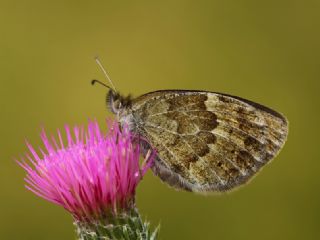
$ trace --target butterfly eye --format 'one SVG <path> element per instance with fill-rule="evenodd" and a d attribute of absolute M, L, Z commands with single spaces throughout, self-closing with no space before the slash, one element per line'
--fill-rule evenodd
<path fill-rule="evenodd" d="M 114 99 L 111 103 L 111 111 L 114 113 L 118 113 L 121 108 L 121 103 L 119 99 L 115 100 Z"/>

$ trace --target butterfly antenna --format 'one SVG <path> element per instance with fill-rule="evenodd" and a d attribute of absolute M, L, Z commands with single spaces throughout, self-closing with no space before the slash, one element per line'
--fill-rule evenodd
<path fill-rule="evenodd" d="M 112 88 L 115 92 L 117 92 L 115 87 L 112 81 L 107 72 L 101 63 L 98 57 L 95 58 L 96 63 L 97 63 L 103 72 L 106 78 L 110 83 Z M 103 84 L 101 82 L 99 83 L 106 86 L 107 85 Z M 95 81 L 91 84 L 95 84 L 93 83 L 97 81 Z M 98 80 L 97 82 L 99 82 Z"/>
<path fill-rule="evenodd" d="M 96 82 L 102 85 L 103 86 L 108 88 L 111 89 L 111 87 L 110 87 L 104 83 L 98 80 L 95 79 L 91 81 L 91 83 L 93 86 Z"/>

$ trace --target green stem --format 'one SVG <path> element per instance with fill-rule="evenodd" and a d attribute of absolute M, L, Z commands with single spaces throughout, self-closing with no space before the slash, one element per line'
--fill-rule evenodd
<path fill-rule="evenodd" d="M 128 213 L 121 213 L 114 217 L 109 217 L 107 224 L 102 221 L 98 221 L 94 223 L 91 223 L 76 221 L 74 223 L 76 227 L 76 231 L 78 236 L 78 240 L 155 240 L 157 239 L 159 227 L 158 227 L 153 231 L 151 231 L 149 222 L 143 222 L 136 208 L 134 208 Z"/>

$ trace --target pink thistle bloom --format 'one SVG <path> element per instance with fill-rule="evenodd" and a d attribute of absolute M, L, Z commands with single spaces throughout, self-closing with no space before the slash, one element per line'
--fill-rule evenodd
<path fill-rule="evenodd" d="M 37 154 L 33 147 L 27 143 L 28 148 L 32 155 L 26 154 L 28 161 L 23 160 L 18 164 L 23 167 L 27 174 L 25 179 L 26 183 L 26 188 L 42 198 L 59 205 L 63 207 L 73 215 L 75 219 L 84 222 L 90 222 L 96 220 L 103 219 L 111 215 L 115 215 L 121 211 L 128 211 L 133 208 L 135 203 L 134 199 L 136 187 L 152 163 L 153 158 L 153 154 L 148 154 L 143 163 L 139 162 L 140 151 L 139 144 L 133 141 L 133 137 L 126 129 L 120 130 L 118 124 L 114 123 L 108 134 L 103 134 L 100 129 L 97 122 L 89 122 L 87 131 L 82 128 L 74 127 L 73 134 L 68 125 L 65 129 L 67 138 L 67 145 L 64 144 L 60 131 L 58 131 L 58 141 L 54 137 L 50 141 L 44 131 L 40 134 L 45 147 L 46 151 L 41 150 L 41 156 Z"/>

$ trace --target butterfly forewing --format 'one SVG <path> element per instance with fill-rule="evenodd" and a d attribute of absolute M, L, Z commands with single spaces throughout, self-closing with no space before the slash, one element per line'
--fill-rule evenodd
<path fill-rule="evenodd" d="M 131 108 L 124 111 L 121 118 L 125 118 L 130 115 L 134 124 L 134 131 L 146 138 L 150 145 L 157 150 L 158 157 L 152 170 L 171 186 L 197 192 L 218 191 L 229 190 L 245 182 L 257 173 L 259 169 L 272 159 L 279 151 L 285 142 L 288 131 L 286 119 L 280 114 L 268 108 L 250 101 L 236 97 L 219 93 L 200 91 L 186 91 L 166 90 L 149 93 L 141 96 L 132 102 Z"/>

